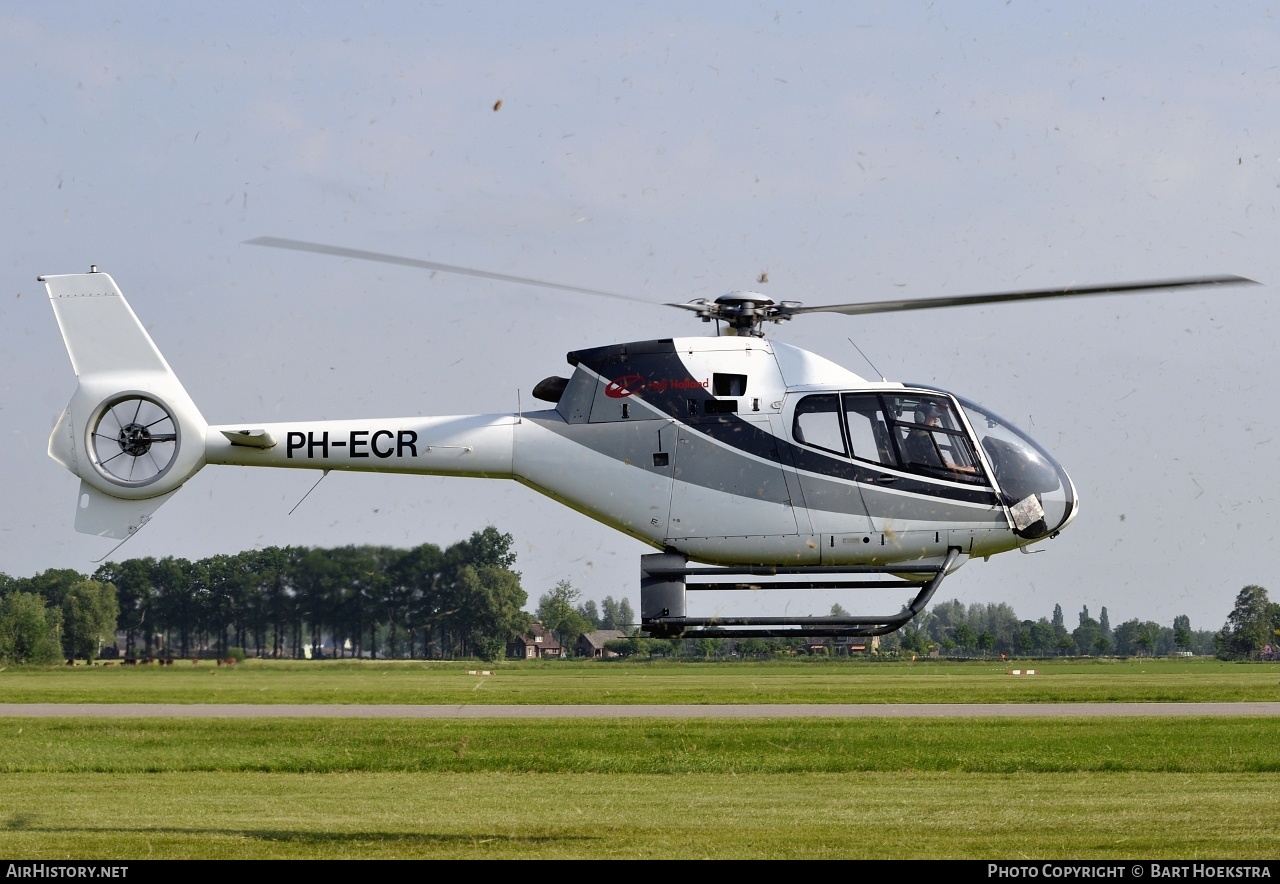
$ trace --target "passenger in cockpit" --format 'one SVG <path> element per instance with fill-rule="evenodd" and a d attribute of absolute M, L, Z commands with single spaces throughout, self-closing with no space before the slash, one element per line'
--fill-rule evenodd
<path fill-rule="evenodd" d="M 905 443 L 905 456 L 910 464 L 936 467 L 944 467 L 944 461 L 931 433 L 927 428 L 941 426 L 941 416 L 936 406 L 929 403 L 922 403 L 916 407 L 914 417 L 917 427 L 909 431 Z"/>
<path fill-rule="evenodd" d="M 946 459 L 939 446 L 934 428 L 942 428 L 942 411 L 935 403 L 921 402 L 915 409 L 914 418 L 917 426 L 908 432 L 905 442 L 905 452 L 908 462 L 914 465 L 944 469 L 967 474 L 977 473 L 975 467 L 958 465 Z"/>

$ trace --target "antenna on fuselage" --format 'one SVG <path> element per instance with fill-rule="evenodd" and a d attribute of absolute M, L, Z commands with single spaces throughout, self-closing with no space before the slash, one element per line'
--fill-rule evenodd
<path fill-rule="evenodd" d="M 882 382 L 887 381 L 887 380 L 883 373 L 877 368 L 855 342 L 851 337 L 846 339 L 868 363 L 873 370 L 880 378 Z"/>
<path fill-rule="evenodd" d="M 330 470 L 325 469 L 320 477 L 294 506 L 287 515 L 292 515 L 294 511 L 298 508 L 323 480 L 329 475 Z"/>

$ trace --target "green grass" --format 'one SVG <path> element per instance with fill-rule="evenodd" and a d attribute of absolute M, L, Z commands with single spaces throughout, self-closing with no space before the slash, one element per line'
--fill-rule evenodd
<path fill-rule="evenodd" d="M 1280 830 L 1274 825 L 1275 781 L 1240 774 L 975 774 L 905 772 L 844 774 L 674 775 L 497 773 L 344 774 L 168 773 L 136 777 L 106 774 L 7 774 L 0 800 L 0 853 L 11 858 L 45 859 L 246 858 L 979 858 L 1268 859 L 1280 855 Z"/>
<path fill-rule="evenodd" d="M 827 661 L 704 663 L 561 662 L 484 664 L 363 661 L 250 661 L 234 667 L 179 662 L 170 667 L 93 667 L 11 668 L 0 672 L 0 702 L 113 703 L 158 703 L 497 704 L 942 703 L 1280 701 L 1280 666 L 1230 664 L 1208 659 L 1182 660 L 1131 660 L 940 663 L 933 661 L 885 663 Z M 1010 676 L 1010 668 L 1037 668 L 1036 676 Z M 495 672 L 491 677 L 466 674 L 482 666 Z"/>
<path fill-rule="evenodd" d="M 161 719 L 0 718 L 0 855 L 29 859 L 477 857 L 954 858 L 1066 858 L 1265 859 L 1280 855 L 1280 827 L 1274 823 L 1280 763 L 1275 718 L 1140 718 L 783 719 Z M 1165 701 L 1279 700 L 1280 667 L 1197 661 L 1036 662 L 1043 675 L 1014 678 L 998 663 L 505 664 L 491 677 L 466 675 L 476 664 L 252 663 L 243 667 L 11 669 L 0 672 L 0 702 L 611 703 Z"/>
<path fill-rule="evenodd" d="M 885 772 L 955 772 L 979 774 L 1140 772 L 1190 774 L 1275 774 L 1280 771 L 1280 748 L 1274 719 L 1266 718 L 1143 718 L 933 719 L 553 719 L 387 720 L 351 719 L 0 719 L 0 773 L 77 773 L 146 774 L 167 772 L 352 774 L 375 773 L 469 773 L 618 774 L 670 776 Z"/>

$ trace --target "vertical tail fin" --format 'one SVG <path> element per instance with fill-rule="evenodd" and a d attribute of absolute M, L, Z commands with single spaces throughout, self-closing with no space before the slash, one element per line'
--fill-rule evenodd
<path fill-rule="evenodd" d="M 144 524 L 155 510 L 205 463 L 205 421 L 109 275 L 97 272 L 43 277 L 79 385 L 50 437 L 49 455 L 82 479 L 76 522 L 77 531 L 116 538 L 128 537 Z"/>

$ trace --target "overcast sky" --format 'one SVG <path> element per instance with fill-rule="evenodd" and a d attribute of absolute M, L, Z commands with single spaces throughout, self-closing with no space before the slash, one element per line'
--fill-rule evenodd
<path fill-rule="evenodd" d="M 1189 614 L 1194 629 L 1220 628 L 1241 586 L 1270 581 L 1277 509 L 1276 281 L 1280 281 L 1280 27 L 1267 4 L 627 3 L 17 3 L 0 11 L 0 189 L 0 402 L 1 572 L 23 577 L 54 566 L 91 572 L 114 543 L 73 532 L 77 480 L 46 456 L 48 434 L 76 384 L 38 275 L 100 268 L 112 274 L 210 423 L 514 411 L 543 376 L 567 373 L 566 351 L 607 343 L 705 333 L 708 327 L 675 310 L 247 246 L 253 236 L 308 239 L 631 294 L 657 303 L 750 288 L 767 271 L 769 296 L 813 304 L 1219 273 L 1250 275 L 1264 286 L 865 317 L 809 316 L 769 333 L 873 376 L 849 338 L 891 379 L 935 384 L 974 399 L 1031 432 L 1074 476 L 1082 514 L 1057 540 L 962 567 L 938 598 L 1010 603 L 1024 619 L 1108 606 L 1111 622 Z M 591 598 L 625 595 L 638 604 L 638 559 L 648 548 L 508 481 L 332 474 L 289 516 L 318 473 L 209 467 L 197 476 L 112 558 L 175 555 L 192 559 L 269 545 L 450 544 L 491 523 L 513 535 L 530 600 L 565 578 Z"/>

